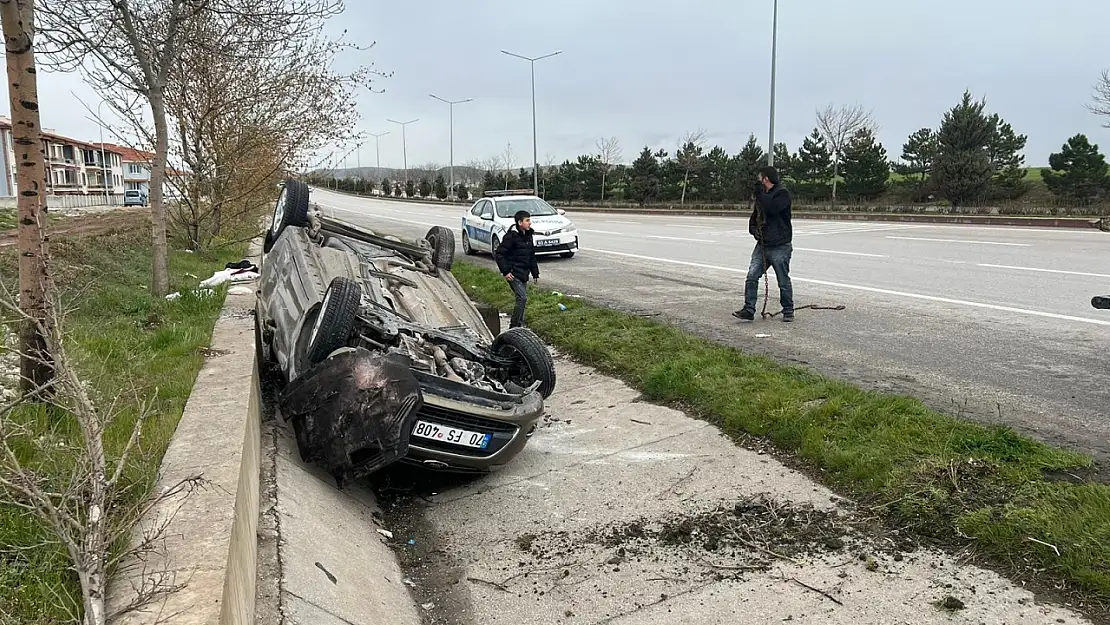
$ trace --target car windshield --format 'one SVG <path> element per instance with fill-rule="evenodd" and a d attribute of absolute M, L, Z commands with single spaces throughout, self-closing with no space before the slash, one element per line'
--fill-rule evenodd
<path fill-rule="evenodd" d="M 496 202 L 496 209 L 498 217 L 503 218 L 512 218 L 517 211 L 524 210 L 529 212 L 531 216 L 535 217 L 540 216 L 549 216 L 557 214 L 557 210 L 540 198 L 523 198 L 519 199 L 514 199 L 500 200 Z"/>

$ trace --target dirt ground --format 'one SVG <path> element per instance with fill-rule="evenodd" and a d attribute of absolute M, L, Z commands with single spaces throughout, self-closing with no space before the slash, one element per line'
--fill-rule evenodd
<path fill-rule="evenodd" d="M 114 230 L 131 229 L 149 223 L 149 209 L 141 208 L 120 208 L 109 211 L 86 212 L 80 213 L 51 213 L 54 219 L 49 225 L 48 236 L 85 236 L 101 234 Z M 12 229 L 0 232 L 0 248 L 17 245 L 17 231 Z"/>

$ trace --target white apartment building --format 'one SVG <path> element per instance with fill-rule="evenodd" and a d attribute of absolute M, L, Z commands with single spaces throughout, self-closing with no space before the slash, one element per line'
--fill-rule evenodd
<path fill-rule="evenodd" d="M 103 144 L 107 150 L 121 155 L 123 180 L 125 190 L 139 190 L 149 195 L 152 165 L 155 155 L 154 153 L 114 144 Z M 183 172 L 170 168 L 166 169 L 167 180 L 163 186 L 164 197 L 168 199 L 174 199 L 180 196 L 177 182 L 182 182 Z"/>
<path fill-rule="evenodd" d="M 46 186 L 48 195 L 122 196 L 124 189 L 123 154 L 109 146 L 102 146 L 62 136 L 48 129 L 43 129 L 43 145 L 46 162 Z M 16 195 L 16 155 L 12 139 L 12 126 L 10 118 L 0 116 L 0 197 L 12 197 Z"/>

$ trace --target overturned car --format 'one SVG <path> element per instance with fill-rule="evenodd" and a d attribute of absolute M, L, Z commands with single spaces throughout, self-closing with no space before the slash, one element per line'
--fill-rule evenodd
<path fill-rule="evenodd" d="M 553 358 L 541 340 L 528 329 L 518 328 L 501 333 L 497 311 L 479 311 L 450 272 L 454 254 L 454 235 L 447 228 L 433 227 L 424 239 L 410 244 L 312 211 L 307 186 L 298 180 L 285 181 L 265 241 L 256 314 L 256 342 L 259 360 L 279 367 L 284 384 L 278 404 L 284 418 L 292 423 L 302 459 L 323 464 L 340 484 L 402 460 L 434 469 L 478 473 L 501 468 L 524 448 L 544 412 L 544 400 L 554 391 L 556 380 Z"/>

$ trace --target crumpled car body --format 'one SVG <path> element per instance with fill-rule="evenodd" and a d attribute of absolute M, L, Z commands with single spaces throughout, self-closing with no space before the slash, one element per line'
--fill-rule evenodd
<path fill-rule="evenodd" d="M 487 472 L 504 466 L 525 447 L 544 411 L 544 399 L 554 390 L 555 376 L 550 354 L 534 334 L 516 329 L 501 334 L 498 319 L 478 309 L 449 271 L 454 239 L 449 243 L 433 229 L 428 240 L 409 243 L 312 212 L 307 205 L 307 187 L 296 181 L 287 181 L 267 235 L 256 312 L 261 356 L 279 367 L 286 385 L 279 400 L 283 415 L 298 431 L 298 446 L 304 459 L 324 463 L 339 481 L 356 478 L 401 460 L 434 469 L 464 472 Z"/>

